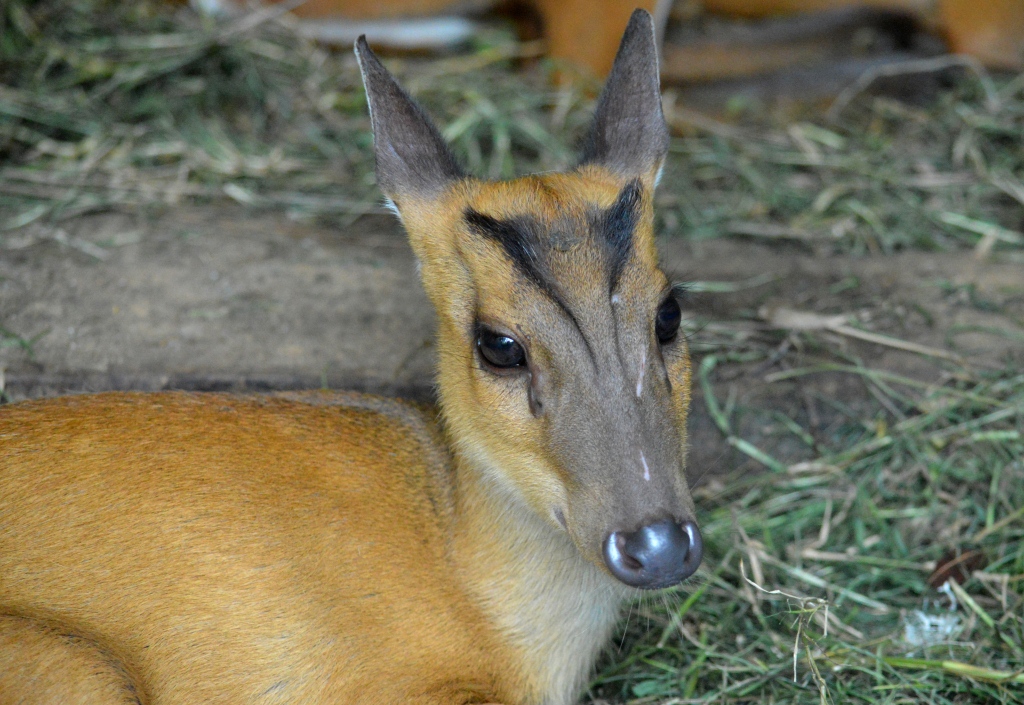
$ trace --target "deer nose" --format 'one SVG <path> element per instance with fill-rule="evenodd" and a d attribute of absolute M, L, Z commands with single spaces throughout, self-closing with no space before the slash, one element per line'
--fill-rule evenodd
<path fill-rule="evenodd" d="M 680 524 L 670 519 L 646 525 L 633 532 L 613 532 L 605 540 L 603 550 L 605 562 L 613 575 L 627 585 L 644 589 L 658 589 L 675 585 L 693 574 L 702 560 L 703 548 L 701 535 L 697 526 L 693 521 L 686 521 Z"/>

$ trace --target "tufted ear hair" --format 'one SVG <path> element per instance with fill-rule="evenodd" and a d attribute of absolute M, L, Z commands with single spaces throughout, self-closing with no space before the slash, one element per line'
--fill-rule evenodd
<path fill-rule="evenodd" d="M 667 154 L 669 134 L 662 110 L 655 27 L 651 16 L 646 10 L 638 9 L 633 12 L 622 39 L 612 68 L 597 106 L 593 123 L 586 141 L 581 164 L 599 164 L 627 178 L 649 177 L 655 182 Z"/>
<path fill-rule="evenodd" d="M 409 97 L 368 46 L 364 35 L 359 37 L 354 47 L 368 99 L 373 134 L 377 181 L 383 193 L 399 207 L 405 197 L 428 197 L 436 195 L 452 182 L 463 177 L 463 173 L 440 133 L 422 109 Z"/>

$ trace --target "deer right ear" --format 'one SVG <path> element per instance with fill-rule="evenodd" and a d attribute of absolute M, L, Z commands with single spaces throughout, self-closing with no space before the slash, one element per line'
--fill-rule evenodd
<path fill-rule="evenodd" d="M 399 207 L 405 197 L 430 197 L 436 195 L 452 182 L 463 177 L 463 173 L 440 133 L 420 107 L 406 94 L 368 46 L 364 34 L 355 43 L 354 50 L 358 60 L 368 100 L 373 133 L 377 181 L 383 193 Z"/>

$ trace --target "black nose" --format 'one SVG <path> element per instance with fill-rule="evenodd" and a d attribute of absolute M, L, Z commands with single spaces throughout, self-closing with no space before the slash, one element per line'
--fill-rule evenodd
<path fill-rule="evenodd" d="M 703 549 L 701 535 L 695 523 L 690 520 L 679 524 L 672 520 L 663 520 L 642 527 L 635 532 L 612 532 L 605 541 L 603 551 L 606 564 L 614 576 L 628 585 L 645 589 L 657 589 L 675 585 L 693 574 L 702 560 Z"/>

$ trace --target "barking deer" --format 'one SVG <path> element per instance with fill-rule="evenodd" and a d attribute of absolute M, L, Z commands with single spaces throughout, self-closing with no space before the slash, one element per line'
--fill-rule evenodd
<path fill-rule="evenodd" d="M 625 602 L 639 589 L 671 587 L 693 574 L 702 558 L 702 543 L 684 473 L 690 363 L 670 282 L 659 268 L 652 230 L 652 197 L 669 139 L 661 109 L 653 21 L 641 10 L 632 17 L 601 99 L 581 163 L 569 171 L 493 183 L 464 175 L 437 130 L 360 39 L 356 49 L 369 99 L 379 184 L 401 218 L 421 266 L 422 281 L 438 315 L 439 410 L 358 394 L 303 393 L 268 396 L 115 393 L 26 402 L 0 408 L 0 703 L 179 704 L 201 703 L 428 704 L 484 703 L 565 705 L 575 701 Z"/>

